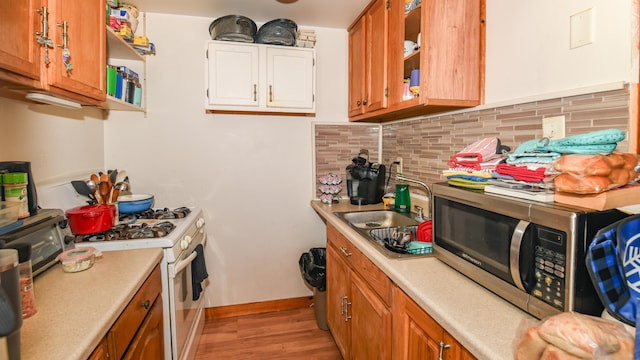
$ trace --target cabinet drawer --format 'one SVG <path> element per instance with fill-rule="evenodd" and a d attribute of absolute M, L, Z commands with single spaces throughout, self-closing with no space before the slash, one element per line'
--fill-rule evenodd
<path fill-rule="evenodd" d="M 145 318 L 149 312 L 156 299 L 161 293 L 161 275 L 159 266 L 156 267 L 122 313 L 111 329 L 108 334 L 108 338 L 110 350 L 109 353 L 119 359 L 123 356 L 131 341 L 134 337 Z"/>
<path fill-rule="evenodd" d="M 372 262 L 363 254 L 345 237 L 331 224 L 327 223 L 327 235 L 328 243 L 336 248 L 335 249 L 350 266 L 362 277 L 381 298 L 387 306 L 391 306 L 392 288 L 392 284 L 389 278 Z"/>

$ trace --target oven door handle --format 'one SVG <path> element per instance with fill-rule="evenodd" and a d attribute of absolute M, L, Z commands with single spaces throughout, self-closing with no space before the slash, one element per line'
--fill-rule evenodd
<path fill-rule="evenodd" d="M 522 246 L 522 242 L 526 231 L 530 224 L 528 221 L 520 220 L 513 233 L 511 238 L 510 255 L 510 270 L 513 282 L 520 290 L 527 291 L 524 286 L 522 280 L 520 269 L 520 255 Z"/>

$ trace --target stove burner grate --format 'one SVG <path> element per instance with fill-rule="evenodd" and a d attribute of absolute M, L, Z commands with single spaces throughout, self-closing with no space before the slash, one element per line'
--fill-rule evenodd
<path fill-rule="evenodd" d="M 128 214 L 123 214 L 118 218 L 122 222 L 133 222 L 138 219 L 156 219 L 160 220 L 167 219 L 179 219 L 187 217 L 191 211 L 191 209 L 184 207 L 180 207 L 173 209 L 166 208 L 160 209 L 149 209 L 138 213 Z"/>
<path fill-rule="evenodd" d="M 103 233 L 88 235 L 80 235 L 76 236 L 75 242 L 90 241 L 88 242 L 102 241 L 123 240 L 138 239 L 159 238 L 165 236 L 175 229 L 176 226 L 172 223 L 168 221 L 163 221 L 153 224 L 144 223 L 140 224 L 118 224 L 111 229 Z"/>

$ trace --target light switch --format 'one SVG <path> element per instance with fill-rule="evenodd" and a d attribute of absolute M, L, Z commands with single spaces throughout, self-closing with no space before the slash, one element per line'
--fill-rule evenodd
<path fill-rule="evenodd" d="M 570 16 L 570 48 L 572 49 L 592 43 L 594 38 L 594 33 L 593 26 L 594 22 L 593 15 L 593 7 Z"/>
<path fill-rule="evenodd" d="M 542 121 L 543 133 L 543 137 L 554 139 L 559 139 L 565 137 L 565 115 L 551 117 L 543 118 Z"/>

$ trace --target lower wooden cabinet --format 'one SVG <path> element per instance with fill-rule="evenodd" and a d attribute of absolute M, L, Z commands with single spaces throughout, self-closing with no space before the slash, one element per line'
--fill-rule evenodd
<path fill-rule="evenodd" d="M 328 222 L 327 231 L 326 278 L 327 282 L 327 322 L 332 335 L 344 359 L 367 359 L 432 360 L 473 360 L 474 356 L 440 326 L 436 321 L 390 280 L 387 276 L 332 225 Z"/>
<path fill-rule="evenodd" d="M 391 359 L 391 310 L 388 300 L 391 295 L 391 282 L 379 269 L 375 268 L 379 273 L 373 273 L 372 278 L 383 276 L 386 280 L 386 287 L 377 280 L 376 284 L 386 289 L 381 297 L 377 292 L 381 290 L 368 282 L 362 271 L 374 265 L 336 230 L 330 226 L 328 233 L 327 260 L 327 322 L 336 343 L 344 359 Z"/>
<path fill-rule="evenodd" d="M 476 358 L 465 349 L 417 304 L 400 289 L 396 287 L 394 291 L 393 318 L 393 358 L 407 360 L 419 359 L 428 360 L 471 360 Z"/>
<path fill-rule="evenodd" d="M 90 360 L 119 359 L 152 360 L 162 359 L 164 355 L 163 320 L 163 306 L 161 292 L 161 281 L 160 266 L 155 268 L 113 325 L 104 338 L 89 357 Z"/>

